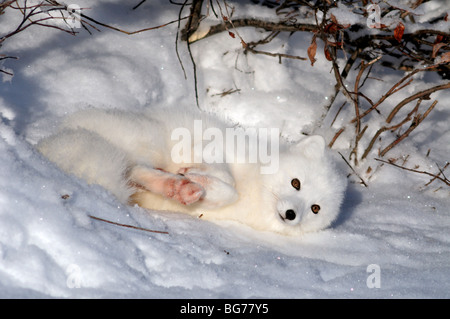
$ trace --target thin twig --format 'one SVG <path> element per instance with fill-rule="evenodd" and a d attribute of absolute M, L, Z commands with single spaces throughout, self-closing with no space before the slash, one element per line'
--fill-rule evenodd
<path fill-rule="evenodd" d="M 329 148 L 333 148 L 332 147 L 339 136 L 344 132 L 345 128 L 346 127 L 342 127 L 342 128 L 338 130 L 333 138 L 328 145 Z"/>
<path fill-rule="evenodd" d="M 246 50 L 254 54 L 260 54 L 269 56 L 274 57 L 278 57 L 281 62 L 281 58 L 295 59 L 302 60 L 307 60 L 307 58 L 303 57 L 286 54 L 280 53 L 274 53 L 263 51 L 262 51 L 247 47 Z"/>
<path fill-rule="evenodd" d="M 432 93 L 436 92 L 437 91 L 450 88 L 450 82 L 444 84 L 433 87 L 419 92 L 413 95 L 406 98 L 402 101 L 395 107 L 394 108 L 389 115 L 386 120 L 387 123 L 390 123 L 394 117 L 400 110 L 403 106 L 416 99 L 426 97 Z"/>
<path fill-rule="evenodd" d="M 432 104 L 425 112 L 423 115 L 417 115 L 414 119 L 410 127 L 400 136 L 393 142 L 380 152 L 380 156 L 382 157 L 390 150 L 404 139 L 409 136 L 410 133 L 426 118 L 438 102 L 436 99 Z"/>
<path fill-rule="evenodd" d="M 131 9 L 135 10 L 136 9 L 143 4 L 146 0 L 143 0 L 141 1 Z"/>
<path fill-rule="evenodd" d="M 181 15 L 184 8 L 188 0 L 185 0 L 181 7 L 179 11 L 177 29 L 177 31 L 175 39 L 175 49 L 176 55 L 182 69 L 185 79 L 187 79 L 187 77 L 185 69 L 179 53 L 178 46 L 179 33 L 181 21 Z"/>
<path fill-rule="evenodd" d="M 129 35 L 133 35 L 135 34 L 158 29 L 162 28 L 174 23 L 178 23 L 180 20 L 184 20 L 189 18 L 189 16 L 184 17 L 171 21 L 168 22 L 161 25 L 146 28 L 134 31 L 127 31 L 98 21 L 92 18 L 81 13 L 80 12 L 80 16 L 85 19 L 103 27 L 107 28 Z"/>
<path fill-rule="evenodd" d="M 198 91 L 198 87 L 197 70 L 196 63 L 191 50 L 191 45 L 188 40 L 187 43 L 187 47 L 190 58 L 192 65 L 193 69 L 194 81 L 194 87 L 196 104 L 199 109 L 200 107 L 199 102 Z"/>
<path fill-rule="evenodd" d="M 436 163 L 436 165 L 438 168 L 440 172 L 444 178 L 446 180 L 447 180 L 449 179 L 445 176 L 444 171 L 448 166 L 449 166 L 450 162 L 447 162 L 445 166 L 441 169 Z M 437 179 L 437 176 L 434 176 L 430 181 L 425 184 L 425 186 L 426 186 L 430 185 L 433 181 Z"/>
<path fill-rule="evenodd" d="M 330 127 L 332 127 L 337 119 L 341 111 L 345 105 L 346 105 L 347 101 L 344 101 L 342 105 L 340 106 L 333 119 L 331 123 L 330 122 Z M 324 115 L 322 115 L 322 121 L 325 118 L 326 114 Z"/>
<path fill-rule="evenodd" d="M 287 32 L 306 31 L 310 31 L 312 32 L 317 30 L 317 26 L 310 24 L 292 24 L 284 22 L 280 22 L 266 21 L 257 19 L 249 18 L 239 18 L 232 21 L 233 25 L 228 22 L 215 25 L 211 26 L 208 32 L 201 37 L 197 38 L 192 42 L 198 41 L 205 38 L 228 30 L 229 27 L 227 23 L 233 28 L 250 27 L 259 28 L 263 29 L 267 31 L 280 31 Z"/>
<path fill-rule="evenodd" d="M 343 155 L 341 152 L 338 152 L 344 161 L 350 168 L 353 172 L 360 180 L 362 184 L 366 187 L 368 187 L 368 185 L 363 179 L 355 170 Z"/>
<path fill-rule="evenodd" d="M 144 228 L 126 224 L 123 224 L 100 218 L 95 216 L 89 215 L 88 216 L 92 219 L 108 223 L 119 226 L 129 228 L 135 229 L 148 232 L 154 233 L 165 234 L 169 234 L 168 232 L 164 231 L 151 230 L 149 229 Z"/>
<path fill-rule="evenodd" d="M 403 126 L 406 122 L 410 121 L 413 114 L 416 114 L 423 99 L 419 99 L 416 104 L 416 105 L 412 111 L 400 122 L 394 125 L 387 127 L 388 126 L 383 126 L 379 129 L 377 131 L 369 143 L 369 144 L 361 158 L 361 159 L 365 159 L 368 155 L 371 150 L 372 149 L 375 142 L 382 133 L 386 131 L 394 131 Z"/>
<path fill-rule="evenodd" d="M 350 154 L 350 159 L 353 154 L 355 158 L 354 160 L 355 162 L 355 165 L 358 165 L 358 160 L 357 156 L 358 146 L 359 142 L 363 136 L 365 132 L 368 127 L 368 125 L 367 125 L 356 135 L 355 140 L 355 145 Z"/>
<path fill-rule="evenodd" d="M 191 48 L 191 42 L 187 40 L 197 29 L 200 24 L 202 4 L 203 4 L 203 0 L 194 0 L 191 5 L 190 13 L 189 18 L 184 28 L 181 32 L 181 40 L 187 39 L 186 44 L 189 56 L 192 64 L 194 81 L 194 85 L 195 99 L 197 108 L 200 108 L 198 93 L 198 89 L 197 68 L 196 64 Z M 185 1 L 182 6 L 180 11 L 180 15 L 184 7 L 188 3 Z M 178 48 L 177 50 L 177 56 L 178 54 Z M 182 66 L 182 67 L 184 71 L 184 67 Z"/>
<path fill-rule="evenodd" d="M 421 171 L 414 169 L 404 167 L 391 162 L 376 158 L 374 159 L 377 161 L 382 162 L 405 170 L 426 175 L 431 176 L 435 179 L 437 179 L 443 182 L 448 186 L 450 186 L 450 180 L 443 178 L 439 176 L 441 173 L 441 169 L 439 174 L 435 174 L 425 171 Z"/>

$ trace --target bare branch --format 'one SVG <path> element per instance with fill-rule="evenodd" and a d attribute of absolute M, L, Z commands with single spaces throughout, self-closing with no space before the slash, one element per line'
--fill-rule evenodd
<path fill-rule="evenodd" d="M 380 152 L 380 156 L 382 157 L 390 150 L 396 145 L 409 136 L 409 135 L 429 114 L 438 102 L 436 99 L 432 104 L 426 111 L 423 115 L 417 115 L 412 122 L 411 126 L 400 136 L 393 142 Z"/>
<path fill-rule="evenodd" d="M 425 171 L 421 171 L 414 169 L 404 167 L 396 164 L 392 162 L 383 160 L 381 159 L 375 158 L 376 161 L 382 162 L 405 170 L 417 173 L 428 175 L 433 177 L 433 179 L 437 179 L 443 182 L 448 186 L 450 186 L 450 180 L 448 180 L 444 175 L 444 178 L 440 177 L 440 175 L 442 172 L 442 171 L 439 167 L 439 174 L 435 174 Z M 448 166 L 448 162 L 447 165 L 444 167 L 447 167 Z"/>
<path fill-rule="evenodd" d="M 313 32 L 317 30 L 317 26 L 310 24 L 292 24 L 287 22 L 277 21 L 266 21 L 253 18 L 241 18 L 239 19 L 233 19 L 232 24 L 228 21 L 215 25 L 211 26 L 208 32 L 202 35 L 202 37 L 196 38 L 194 42 L 219 33 L 229 30 L 231 28 L 251 27 L 263 29 L 267 31 L 274 31 L 291 32 L 304 31 Z M 182 40 L 187 40 L 187 38 L 183 36 Z"/>
<path fill-rule="evenodd" d="M 393 109 L 389 115 L 386 120 L 387 123 L 390 123 L 394 117 L 400 110 L 403 106 L 416 99 L 421 98 L 427 97 L 431 94 L 437 91 L 450 88 L 450 82 L 444 84 L 433 87 L 419 92 L 407 98 L 406 98 L 402 101 L 395 107 Z"/>

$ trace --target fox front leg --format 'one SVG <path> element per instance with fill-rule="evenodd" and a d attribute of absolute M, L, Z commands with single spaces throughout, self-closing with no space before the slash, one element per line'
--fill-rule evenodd
<path fill-rule="evenodd" d="M 183 176 L 169 173 L 161 170 L 140 166 L 134 166 L 129 173 L 129 180 L 128 184 L 133 187 L 161 195 L 167 198 L 175 200 L 184 205 L 190 205 L 202 199 L 205 195 L 205 189 L 199 184 Z"/>

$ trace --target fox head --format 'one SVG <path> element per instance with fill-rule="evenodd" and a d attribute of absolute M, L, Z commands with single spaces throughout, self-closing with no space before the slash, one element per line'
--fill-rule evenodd
<path fill-rule="evenodd" d="M 273 227 L 279 232 L 289 234 L 296 234 L 321 230 L 328 227 L 337 218 L 344 195 L 347 183 L 346 178 L 337 171 L 326 149 L 325 140 L 320 136 L 309 136 L 279 153 L 279 169 L 273 174 L 265 175 L 265 195 L 273 215 L 271 219 L 275 219 Z"/>

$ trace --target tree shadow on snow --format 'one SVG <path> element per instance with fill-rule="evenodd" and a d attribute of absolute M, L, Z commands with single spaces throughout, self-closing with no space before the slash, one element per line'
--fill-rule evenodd
<path fill-rule="evenodd" d="M 12 114 L 9 118 L 0 115 L 0 119 L 14 130 L 19 135 L 25 136 L 29 127 L 36 123 L 39 119 L 47 117 L 54 109 L 65 103 L 63 96 L 71 93 L 63 93 L 59 100 L 55 100 L 53 104 L 48 102 L 47 95 L 55 94 L 64 87 L 60 84 L 55 85 L 48 76 L 46 81 L 37 74 L 31 74 L 34 66 L 40 66 L 43 72 L 67 72 L 72 69 L 63 67 L 55 70 L 53 58 L 59 59 L 63 56 L 71 56 L 71 64 L 77 65 L 81 59 L 86 58 L 77 50 L 80 45 L 88 46 L 84 42 L 109 33 L 126 38 L 130 36 L 96 25 L 101 32 L 97 32 L 94 28 L 90 28 L 92 35 L 80 27 L 77 35 L 73 36 L 61 31 L 39 26 L 34 26 L 23 31 L 20 37 L 8 39 L 5 43 L 16 42 L 12 47 L 17 49 L 8 49 L 8 45 L 2 48 L 1 53 L 20 58 L 16 60 L 6 60 L 2 66 L 13 71 L 14 76 L 5 79 L 0 85 L 0 106 Z M 137 10 L 132 10 L 133 5 L 121 3 L 115 4 L 107 3 L 84 9 L 86 14 L 104 23 L 117 25 L 126 30 L 133 31 L 141 28 L 158 25 L 160 21 L 166 21 L 166 18 L 157 18 L 161 15 L 165 17 L 169 13 L 176 18 L 178 14 L 179 7 L 162 2 L 151 5 L 143 5 Z M 92 60 L 92 55 L 100 56 L 111 55 L 118 56 L 118 60 L 127 58 L 120 55 L 120 43 L 117 43 L 117 49 L 107 53 L 102 47 L 95 47 L 88 58 Z M 46 33 L 38 45 L 34 43 L 27 46 L 26 37 L 35 37 L 39 32 Z M 103 69 L 100 63 L 97 68 L 101 74 L 111 75 Z M 59 55 L 52 55 L 55 50 L 59 50 Z M 46 63 L 50 67 L 45 67 Z"/>

